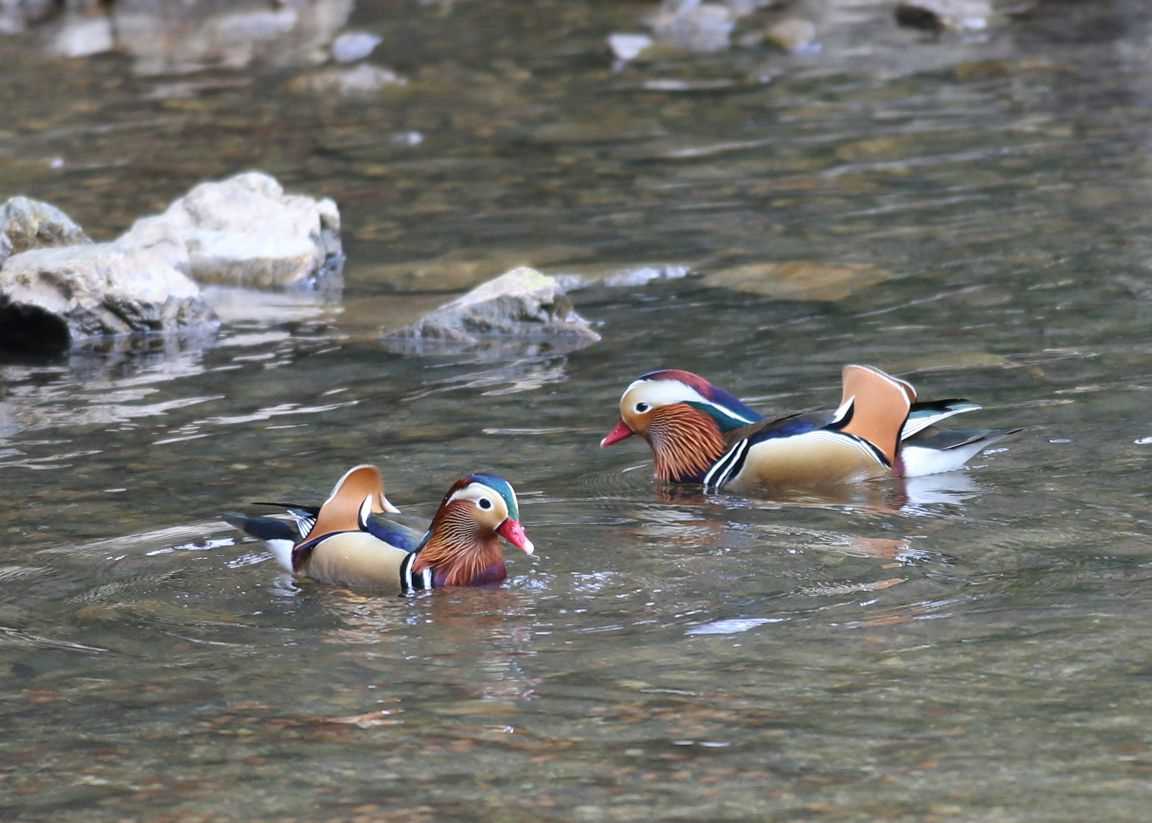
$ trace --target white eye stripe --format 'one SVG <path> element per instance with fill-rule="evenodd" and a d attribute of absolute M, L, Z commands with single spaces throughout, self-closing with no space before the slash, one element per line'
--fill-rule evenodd
<path fill-rule="evenodd" d="M 493 497 L 494 491 L 491 487 L 478 482 L 474 482 L 455 492 L 449 497 L 448 502 L 463 500 L 470 501 L 476 504 L 478 508 L 488 511 L 496 508 L 503 503 L 499 497 Z M 481 505 L 481 501 L 487 502 L 488 506 Z"/>
<path fill-rule="evenodd" d="M 476 500 L 483 496 L 486 488 L 478 483 L 472 483 L 467 486 L 454 492 L 449 499 L 450 501 L 463 500 Z"/>
<path fill-rule="evenodd" d="M 752 424 L 754 420 L 705 398 L 693 388 L 677 380 L 638 380 L 631 384 L 625 392 L 624 397 L 634 391 L 642 400 L 634 398 L 636 405 L 642 402 L 654 407 L 686 402 L 701 404 L 712 408 L 734 421 Z"/>

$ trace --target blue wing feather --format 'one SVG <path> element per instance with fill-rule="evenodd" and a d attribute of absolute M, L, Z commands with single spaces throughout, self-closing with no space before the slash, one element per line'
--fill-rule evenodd
<path fill-rule="evenodd" d="M 408 552 L 414 551 L 422 544 L 425 533 L 388 519 L 377 516 L 371 516 L 366 523 L 367 531 L 374 536 L 390 545 Z"/>

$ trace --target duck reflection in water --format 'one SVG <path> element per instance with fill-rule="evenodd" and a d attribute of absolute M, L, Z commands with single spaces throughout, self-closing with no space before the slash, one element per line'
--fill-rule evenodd
<path fill-rule="evenodd" d="M 428 672 L 445 671 L 445 688 L 460 689 L 461 682 L 467 686 L 451 697 L 453 701 L 491 701 L 504 704 L 533 698 L 540 682 L 524 669 L 523 659 L 535 654 L 533 622 L 535 599 L 531 593 L 502 588 L 456 588 L 405 598 L 381 597 L 362 594 L 343 589 L 317 588 L 315 596 L 323 609 L 338 624 L 324 633 L 323 642 L 337 647 L 354 647 L 361 664 L 380 671 L 380 688 L 403 695 L 403 671 L 411 669 L 427 691 Z M 421 659 L 435 665 L 412 665 Z"/>

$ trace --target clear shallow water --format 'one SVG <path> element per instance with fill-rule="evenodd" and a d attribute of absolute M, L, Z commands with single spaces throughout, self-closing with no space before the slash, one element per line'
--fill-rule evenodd
<path fill-rule="evenodd" d="M 6 40 L 15 81 L 0 88 L 8 119 L 0 160 L 1 188 L 53 200 L 102 238 L 205 178 L 256 165 L 342 204 L 350 262 L 343 304 L 284 297 L 229 305 L 220 338 L 161 350 L 0 365 L 0 680 L 0 809 L 10 818 L 144 819 L 839 820 L 1123 820 L 1143 817 L 1150 771 L 1147 502 L 1149 361 L 1147 28 L 1121 3 L 1092 11 L 1057 3 L 985 41 L 932 43 L 899 33 L 868 3 L 833 18 L 822 54 L 791 58 L 748 50 L 611 73 L 602 35 L 635 27 L 630 5 L 563 3 L 526 15 L 511 6 L 458 4 L 443 15 L 413 3 L 402 24 L 360 9 L 352 22 L 384 33 L 386 61 L 421 80 L 372 105 L 303 99 L 280 92 L 288 70 L 194 75 L 218 88 L 194 100 L 156 96 L 171 77 L 137 78 L 124 60 L 56 63 Z M 872 362 L 914 379 L 924 396 L 967 396 L 987 405 L 979 424 L 1028 427 L 965 472 L 913 488 L 878 483 L 847 500 L 753 500 L 655 488 L 638 444 L 597 450 L 625 383 L 661 364 L 692 368 L 770 411 L 834 402 L 842 362 Z M 242 543 L 215 515 L 254 499 L 317 499 L 350 463 L 379 461 L 394 501 L 424 516 L 454 478 L 475 467 L 501 470 L 515 482 L 538 558 L 511 557 L 506 587 L 400 599 L 289 584 L 254 543 Z M 697 263 L 707 277 L 575 295 L 582 311 L 602 323 L 604 343 L 577 353 L 414 357 L 387 352 L 375 339 L 378 325 L 436 304 L 467 261 L 530 262 L 554 271 L 596 272 L 648 262 Z M 789 292 L 739 266 L 803 262 Z M 701 77 L 720 82 L 710 90 L 652 91 Z M 425 138 L 413 147 L 387 136 L 415 130 Z M 862 266 L 846 281 L 827 266 Z"/>

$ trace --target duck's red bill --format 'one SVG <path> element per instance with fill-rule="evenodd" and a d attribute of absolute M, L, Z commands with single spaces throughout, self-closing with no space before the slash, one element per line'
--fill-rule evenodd
<path fill-rule="evenodd" d="M 620 420 L 610 432 L 601 439 L 600 446 L 605 447 L 615 444 L 629 437 L 633 434 L 632 430 L 627 426 L 623 420 Z"/>
<path fill-rule="evenodd" d="M 534 545 L 530 539 L 528 539 L 520 522 L 514 519 L 508 518 L 500 525 L 496 532 L 510 543 L 523 551 L 527 554 L 532 555 L 534 551 Z"/>

